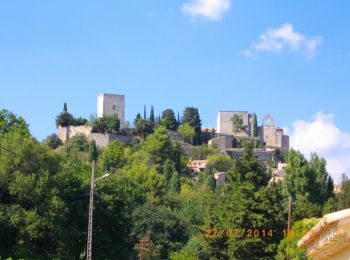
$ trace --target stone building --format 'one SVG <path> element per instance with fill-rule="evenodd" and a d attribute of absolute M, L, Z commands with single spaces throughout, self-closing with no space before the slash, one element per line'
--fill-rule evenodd
<path fill-rule="evenodd" d="M 216 182 L 216 186 L 218 186 L 224 184 L 225 184 L 226 180 L 225 176 L 225 172 L 217 172 L 213 174 L 214 176 L 214 178 Z"/>
<path fill-rule="evenodd" d="M 192 169 L 190 170 L 195 173 L 201 172 L 202 170 L 203 172 L 206 167 L 208 162 L 207 160 L 190 160 L 188 163 L 188 167 Z"/>
<path fill-rule="evenodd" d="M 224 135 L 233 135 L 241 137 L 253 137 L 253 136 L 254 114 L 250 113 L 246 111 L 221 111 L 218 113 L 217 120 L 217 134 L 219 135 L 223 134 Z M 239 132 L 234 134 L 233 130 L 232 123 L 232 118 L 236 115 L 237 115 L 242 119 L 243 123 L 243 127 L 246 129 Z"/>
<path fill-rule="evenodd" d="M 65 142 L 72 137 L 76 135 L 82 134 L 86 136 L 89 141 L 95 140 L 97 146 L 101 148 L 107 146 L 110 141 L 115 140 L 121 141 L 126 143 L 130 143 L 132 141 L 130 136 L 125 136 L 116 134 L 112 134 L 92 133 L 92 127 L 89 125 L 84 125 L 80 126 L 72 126 L 66 127 L 58 126 L 58 138 L 63 142 Z M 107 94 L 103 93 L 98 96 L 97 101 L 97 116 L 101 117 L 104 115 L 108 115 L 117 114 L 120 121 L 120 128 L 124 128 L 125 112 L 125 96 L 116 94 Z"/>
<path fill-rule="evenodd" d="M 282 182 L 286 176 L 286 171 L 287 165 L 288 164 L 279 162 L 277 166 L 277 169 L 273 169 L 272 173 L 272 177 L 269 182 L 269 186 L 270 185 L 273 183 Z"/>
<path fill-rule="evenodd" d="M 113 94 L 109 94 L 103 93 L 98 96 L 97 109 L 97 115 L 98 117 L 102 117 L 104 115 L 108 115 L 117 114 L 119 119 L 120 119 L 120 128 L 124 128 L 125 116 L 125 95 Z"/>
<path fill-rule="evenodd" d="M 257 128 L 258 135 L 261 142 L 267 147 L 289 149 L 289 136 L 285 135 L 284 134 L 284 130 L 281 128 L 276 127 L 275 124 L 273 117 L 269 114 L 264 117 L 263 121 L 263 125 Z"/>
<path fill-rule="evenodd" d="M 218 138 L 225 136 L 225 138 L 214 140 L 213 139 L 213 143 L 217 142 L 219 146 L 226 145 L 231 140 L 226 136 L 232 136 L 238 138 L 247 138 L 249 139 L 258 138 L 260 142 L 264 147 L 268 148 L 272 148 L 289 149 L 289 136 L 285 135 L 283 129 L 276 127 L 273 117 L 269 114 L 265 116 L 263 122 L 262 126 L 257 126 L 257 137 L 254 137 L 254 126 L 256 122 L 254 122 L 254 113 L 250 113 L 245 111 L 219 111 L 217 119 L 217 134 Z M 233 131 L 233 124 L 232 120 L 235 115 L 237 115 L 242 119 L 244 128 L 242 131 L 235 133 Z"/>
<path fill-rule="evenodd" d="M 226 150 L 224 149 L 228 149 L 232 148 L 233 140 L 233 135 L 222 135 L 215 138 L 213 138 L 208 141 L 208 145 L 217 147 L 222 151 Z"/>

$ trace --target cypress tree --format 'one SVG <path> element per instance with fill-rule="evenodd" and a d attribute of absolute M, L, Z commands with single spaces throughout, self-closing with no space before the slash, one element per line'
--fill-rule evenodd
<path fill-rule="evenodd" d="M 155 126 L 155 123 L 154 110 L 153 106 L 151 106 L 150 118 L 149 119 L 153 127 Z"/>
<path fill-rule="evenodd" d="M 181 189 L 181 185 L 178 172 L 174 172 L 170 180 L 170 191 L 179 193 Z"/>
<path fill-rule="evenodd" d="M 68 111 L 67 108 L 67 103 L 65 101 L 64 105 L 63 112 L 67 112 Z"/>
<path fill-rule="evenodd" d="M 176 170 L 175 169 L 174 162 L 169 159 L 168 159 L 164 162 L 163 169 L 163 173 L 167 181 L 171 181 L 170 180 L 173 174 Z"/>
<path fill-rule="evenodd" d="M 89 145 L 89 159 L 91 162 L 95 160 L 96 161 L 98 155 L 97 146 L 96 148 L 96 143 L 94 140 L 90 142 Z"/>
<path fill-rule="evenodd" d="M 209 185 L 207 186 L 209 187 L 214 191 L 216 187 L 216 181 L 213 175 L 211 174 L 209 174 L 205 181 L 205 184 Z"/>
<path fill-rule="evenodd" d="M 146 106 L 144 104 L 144 119 L 145 121 L 147 116 L 146 113 Z"/>
<path fill-rule="evenodd" d="M 254 114 L 254 118 L 253 133 L 253 137 L 257 137 L 257 117 L 255 113 Z"/>
<path fill-rule="evenodd" d="M 190 107 L 186 107 L 184 111 L 182 119 L 182 123 L 187 123 L 191 126 L 195 128 L 195 135 L 193 144 L 195 145 L 199 145 L 202 143 L 201 132 L 201 121 L 200 116 L 198 110 L 198 108 Z"/>
<path fill-rule="evenodd" d="M 162 112 L 162 119 L 161 123 L 166 129 L 171 130 L 177 130 L 178 125 L 177 121 L 175 117 L 174 111 L 171 109 L 167 109 Z"/>

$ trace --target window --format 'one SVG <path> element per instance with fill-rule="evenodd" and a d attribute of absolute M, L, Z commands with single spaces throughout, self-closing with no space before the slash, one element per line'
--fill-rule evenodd
<path fill-rule="evenodd" d="M 116 106 L 114 104 L 113 106 L 113 110 L 116 110 Z"/>

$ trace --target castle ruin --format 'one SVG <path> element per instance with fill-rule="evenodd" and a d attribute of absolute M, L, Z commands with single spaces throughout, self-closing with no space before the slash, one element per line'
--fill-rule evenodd
<path fill-rule="evenodd" d="M 244 111 L 219 111 L 217 118 L 217 137 L 224 137 L 229 139 L 233 137 L 237 138 L 258 139 L 263 147 L 268 148 L 272 148 L 289 149 L 289 136 L 285 135 L 283 128 L 276 127 L 273 117 L 269 114 L 264 117 L 262 125 L 259 127 L 255 121 L 255 114 Z M 233 125 L 233 119 L 236 115 L 242 119 L 243 126 L 241 130 L 237 132 L 234 132 Z M 254 136 L 254 129 L 256 125 L 256 136 Z"/>
<path fill-rule="evenodd" d="M 125 118 L 125 95 L 113 94 L 109 94 L 103 93 L 98 96 L 97 105 L 97 116 L 99 117 L 103 117 L 104 115 L 108 115 L 117 114 L 118 117 L 120 121 L 120 128 L 124 128 Z"/>
<path fill-rule="evenodd" d="M 82 125 L 80 126 L 70 126 L 66 127 L 58 126 L 58 138 L 63 142 L 65 142 L 69 139 L 76 135 L 85 135 L 89 141 L 94 140 L 99 148 L 103 148 L 107 146 L 110 141 L 114 140 L 118 140 L 127 143 L 131 143 L 131 137 L 127 136 L 109 133 L 104 134 L 100 133 L 92 133 L 92 126 L 88 125 Z M 120 128 L 124 128 L 125 124 L 125 95 L 113 94 L 107 94 L 103 93 L 98 96 L 97 101 L 97 116 L 102 117 L 105 115 L 111 115 L 116 114 L 120 120 Z"/>

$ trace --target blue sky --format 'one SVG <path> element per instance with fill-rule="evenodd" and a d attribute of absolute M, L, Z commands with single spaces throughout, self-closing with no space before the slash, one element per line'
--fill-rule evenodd
<path fill-rule="evenodd" d="M 68 103 L 68 108 L 74 115 L 87 117 L 96 112 L 97 94 L 105 92 L 126 94 L 126 118 L 132 122 L 137 112 L 143 112 L 143 105 L 154 106 L 157 115 L 167 107 L 181 113 L 187 105 L 198 107 L 204 126 L 215 126 L 217 113 L 221 110 L 246 110 L 257 113 L 260 121 L 266 113 L 272 113 L 278 126 L 287 127 L 292 137 L 294 146 L 306 153 L 315 150 L 334 163 L 331 170 L 337 178 L 341 171 L 350 172 L 350 123 L 349 119 L 350 79 L 350 20 L 348 13 L 350 1 L 294 1 L 202 0 L 65 1 L 0 1 L 0 107 L 8 109 L 26 118 L 34 135 L 40 140 L 56 130 L 54 121 L 55 117 L 62 109 L 64 101 Z M 314 130 L 318 134 L 312 144 L 309 137 L 304 141 L 299 135 L 315 137 Z M 334 144 L 343 145 L 342 160 Z M 330 143 L 321 141 L 335 139 Z"/>

